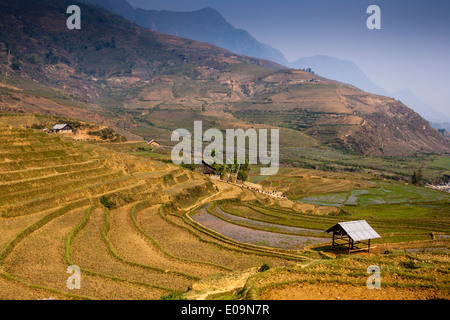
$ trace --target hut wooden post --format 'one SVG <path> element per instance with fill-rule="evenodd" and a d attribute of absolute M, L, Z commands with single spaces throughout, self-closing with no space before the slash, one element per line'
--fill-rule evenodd
<path fill-rule="evenodd" d="M 334 249 L 335 241 L 335 233 L 333 230 L 332 241 L 332 251 Z"/>
<path fill-rule="evenodd" d="M 349 241 L 348 242 L 348 254 L 350 254 L 351 244 L 351 238 L 352 237 L 348 236 Z"/>

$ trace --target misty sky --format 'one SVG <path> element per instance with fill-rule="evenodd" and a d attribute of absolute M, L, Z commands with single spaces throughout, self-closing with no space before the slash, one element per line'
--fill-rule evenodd
<path fill-rule="evenodd" d="M 262 0 L 127 0 L 135 7 L 160 10 L 191 11 L 207 7 L 215 8 L 235 27 L 245 29 L 258 40 L 268 44 L 281 51 L 290 62 L 302 57 L 317 55 L 325 55 L 355 62 L 371 80 L 389 92 L 409 88 L 420 99 L 450 117 L 450 0 Z M 366 12 L 367 7 L 374 4 L 381 8 L 381 30 L 369 30 L 366 26 L 366 21 L 369 16 Z"/>

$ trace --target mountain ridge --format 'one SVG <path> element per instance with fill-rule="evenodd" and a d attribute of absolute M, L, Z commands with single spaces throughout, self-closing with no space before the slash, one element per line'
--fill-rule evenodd
<path fill-rule="evenodd" d="M 1 20 L 0 65 L 7 86 L 1 86 L 2 102 L 8 110 L 19 112 L 40 112 L 76 115 L 110 125 L 124 136 L 126 132 L 148 139 L 170 140 L 171 130 L 183 127 L 192 127 L 194 120 L 203 120 L 206 126 L 222 129 L 233 127 L 277 127 L 283 130 L 282 140 L 283 148 L 296 148 L 317 143 L 366 155 L 404 155 L 418 152 L 439 153 L 450 152 L 450 140 L 445 138 L 416 113 L 398 101 L 387 97 L 370 94 L 352 86 L 299 70 L 287 69 L 271 61 L 240 55 L 212 45 L 148 30 L 96 6 L 80 4 L 83 12 L 83 30 L 67 30 L 65 8 L 74 2 L 49 0 L 43 6 L 30 0 L 19 0 L 0 11 Z M 0 0 L 2 6 L 8 1 Z"/>
<path fill-rule="evenodd" d="M 212 44 L 226 49 L 236 53 L 259 58 L 273 61 L 282 65 L 288 65 L 287 61 L 281 52 L 268 45 L 258 41 L 245 30 L 236 28 L 229 23 L 219 12 L 209 7 L 194 11 L 183 12 L 164 10 L 150 10 L 139 8 L 134 8 L 125 0 L 82 0 L 87 3 L 96 4 L 105 8 L 132 21 L 134 21 L 139 25 L 156 31 Z"/>

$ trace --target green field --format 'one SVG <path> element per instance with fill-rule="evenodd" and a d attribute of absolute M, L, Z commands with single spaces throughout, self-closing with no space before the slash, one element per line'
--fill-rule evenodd
<path fill-rule="evenodd" d="M 399 204 L 393 205 L 372 205 L 361 207 L 346 207 L 340 214 L 323 216 L 278 208 L 263 207 L 257 204 L 238 205 L 226 204 L 221 207 L 227 213 L 253 221 L 270 223 L 274 226 L 286 226 L 324 231 L 335 224 L 342 221 L 367 220 L 383 238 L 375 240 L 375 243 L 392 243 L 410 241 L 420 241 L 446 238 L 450 233 L 450 203 L 445 203 L 435 203 L 431 205 L 418 204 L 412 205 Z M 314 235 L 324 237 L 326 233 Z M 243 224 L 237 220 L 232 223 Z M 247 220 L 245 225 L 250 225 Z"/>
<path fill-rule="evenodd" d="M 299 198 L 299 201 L 313 204 L 335 206 L 364 206 L 380 204 L 413 204 L 419 202 L 423 202 L 450 201 L 450 195 L 443 192 L 403 183 L 393 182 L 376 181 L 376 186 L 368 189 L 353 190 L 349 192 L 321 194 Z"/>

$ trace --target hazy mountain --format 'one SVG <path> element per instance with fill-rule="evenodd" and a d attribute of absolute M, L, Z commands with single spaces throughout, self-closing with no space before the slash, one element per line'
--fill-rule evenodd
<path fill-rule="evenodd" d="M 131 20 L 135 20 L 135 9 L 125 0 L 79 0 L 82 2 L 98 5 L 112 12 L 120 15 L 127 19 Z"/>
<path fill-rule="evenodd" d="M 192 126 L 195 120 L 203 120 L 205 125 L 222 130 L 234 126 L 260 125 L 278 127 L 292 135 L 290 139 L 284 140 L 283 147 L 300 147 L 305 139 L 311 142 L 348 150 L 364 155 L 404 155 L 419 152 L 450 153 L 450 141 L 435 130 L 420 115 L 394 99 L 365 92 L 355 87 L 299 70 L 287 69 L 271 61 L 240 55 L 214 45 L 149 30 L 99 7 L 82 4 L 73 0 L 48 0 L 40 2 L 33 0 L 0 1 L 0 69 L 7 86 L 0 86 L 3 110 L 87 117 L 89 113 L 97 123 L 113 123 L 113 127 L 143 137 L 169 139 L 172 130 Z M 66 8 L 74 3 L 79 4 L 83 13 L 82 30 L 68 30 Z"/>
<path fill-rule="evenodd" d="M 99 5 L 115 13 L 135 22 L 140 26 L 148 28 L 156 31 L 199 41 L 210 43 L 236 53 L 273 61 L 283 65 L 288 65 L 287 61 L 281 52 L 266 44 L 260 43 L 245 30 L 238 29 L 231 25 L 220 13 L 213 9 L 207 8 L 191 12 L 183 12 L 148 10 L 139 8 L 135 9 L 125 0 L 82 0 L 85 2 Z"/>
<path fill-rule="evenodd" d="M 403 103 L 407 105 L 423 117 L 428 120 L 436 123 L 443 122 L 450 122 L 450 117 L 435 109 L 415 96 L 410 89 L 405 89 L 390 93 L 389 96 L 399 100 Z"/>
<path fill-rule="evenodd" d="M 353 85 L 365 91 L 376 94 L 385 95 L 389 94 L 385 90 L 374 83 L 364 74 L 355 63 L 348 61 L 322 55 L 317 55 L 317 56 L 302 58 L 294 62 L 289 64 L 290 67 L 298 69 L 311 68 L 316 73 L 324 77 Z"/>

